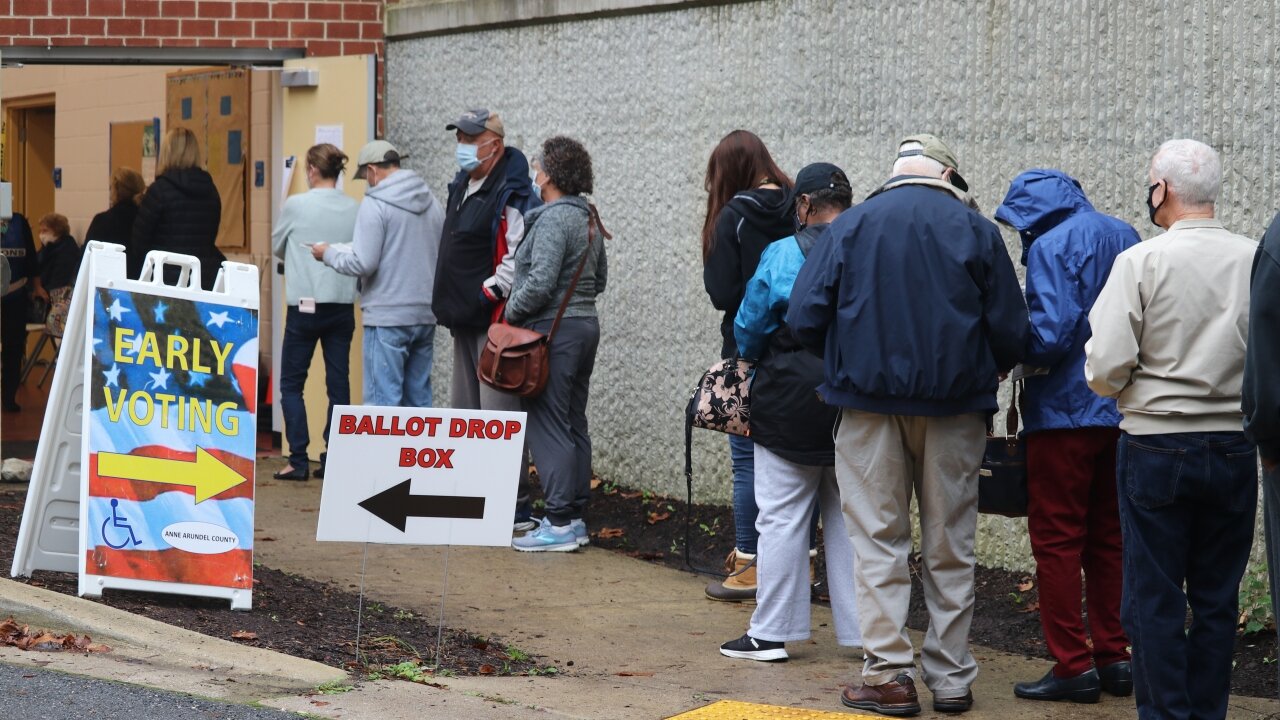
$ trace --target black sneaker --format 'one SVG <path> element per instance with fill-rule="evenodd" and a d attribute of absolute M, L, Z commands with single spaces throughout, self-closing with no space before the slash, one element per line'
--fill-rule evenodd
<path fill-rule="evenodd" d="M 748 659 L 767 662 L 777 662 L 786 661 L 788 657 L 784 643 L 757 639 L 752 637 L 747 633 L 739 638 L 720 645 L 720 654 L 733 658 Z"/>

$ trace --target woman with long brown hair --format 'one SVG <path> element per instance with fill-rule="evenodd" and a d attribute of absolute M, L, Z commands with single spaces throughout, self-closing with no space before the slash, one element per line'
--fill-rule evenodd
<path fill-rule="evenodd" d="M 195 256 L 201 261 L 201 287 L 211 290 L 225 255 L 215 246 L 222 214 L 220 196 L 211 176 L 203 167 L 198 139 L 190 129 L 175 127 L 167 131 L 160 148 L 156 178 L 142 199 L 134 225 L 131 240 L 127 247 L 127 270 L 129 278 L 137 278 L 142 270 L 146 254 L 152 250 L 163 250 Z M 179 271 L 174 266 L 165 269 L 167 283 L 176 283 Z"/>
<path fill-rule="evenodd" d="M 139 173 L 127 167 L 119 167 L 111 175 L 109 190 L 109 208 L 94 216 L 85 235 L 85 242 L 100 241 L 125 245 L 129 244 L 140 201 L 146 190 L 145 181 Z"/>
<path fill-rule="evenodd" d="M 734 321 L 748 281 L 754 274 L 764 249 L 775 240 L 791 236 L 796 231 L 787 199 L 793 182 L 776 164 L 762 140 L 751 132 L 738 129 L 725 136 L 711 153 L 706 172 L 707 210 L 702 233 L 702 253 L 704 264 L 704 284 L 714 307 L 724 313 L 721 325 L 722 359 L 739 356 L 734 337 Z M 755 557 L 758 534 L 755 529 L 757 510 L 754 495 L 754 444 L 750 439 L 730 434 L 729 441 L 733 472 L 733 503 L 735 527 L 735 548 L 725 564 L 730 574 L 724 582 L 712 582 L 705 591 L 709 599 L 727 601 L 754 600 L 756 589 Z"/>

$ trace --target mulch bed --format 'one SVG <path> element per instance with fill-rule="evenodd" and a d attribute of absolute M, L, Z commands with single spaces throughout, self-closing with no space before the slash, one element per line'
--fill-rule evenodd
<path fill-rule="evenodd" d="M 254 605 L 251 611 L 232 611 L 227 601 L 156 593 L 106 591 L 100 601 L 107 605 L 208 635 L 285 653 L 338 667 L 374 673 L 408 662 L 417 667 L 436 665 L 437 626 L 415 613 L 365 597 L 361 627 L 360 662 L 356 661 L 355 641 L 359 599 L 357 592 L 257 565 L 254 569 Z M 496 675 L 555 674 L 554 666 L 544 665 L 496 638 L 474 636 L 466 631 L 444 628 L 437 674 Z M 26 490 L 0 492 L 0 568 L 11 566 Z M 73 574 L 38 571 L 30 578 L 17 580 L 69 595 L 77 594 L 77 578 Z"/>
<path fill-rule="evenodd" d="M 340 667 L 374 669 L 406 662 L 432 666 L 436 648 L 436 627 L 424 618 L 366 597 L 361 641 L 362 665 L 355 662 L 354 640 L 358 595 L 346 589 L 259 566 L 255 568 L 254 609 L 250 612 L 229 611 L 227 602 L 162 594 L 107 592 L 103 603 L 216 637 L 231 638 L 240 631 L 257 636 L 239 641 Z M 675 568 L 685 569 L 685 501 L 596 480 L 587 519 L 594 546 Z M 1038 594 L 1032 577 L 979 566 L 975 577 L 976 601 L 971 637 L 974 643 L 1023 656 L 1048 659 L 1039 625 Z M 460 674 L 549 674 L 557 671 L 554 663 L 541 664 L 494 638 L 476 638 L 465 631 L 445 628 L 440 669 Z M 1267 631 L 1237 637 L 1232 692 L 1261 698 L 1277 696 L 1277 646 L 1274 632 Z M 719 572 L 733 544 L 732 510 L 726 506 L 694 503 L 689 526 L 689 564 L 707 573 Z M 0 493 L 0 566 L 9 567 L 26 489 Z M 913 591 L 908 625 L 921 631 L 927 626 L 918 562 L 913 562 Z M 76 578 L 69 574 L 38 572 L 27 582 L 71 595 L 76 593 Z M 815 602 L 825 601 L 825 589 L 820 584 L 814 590 Z"/>

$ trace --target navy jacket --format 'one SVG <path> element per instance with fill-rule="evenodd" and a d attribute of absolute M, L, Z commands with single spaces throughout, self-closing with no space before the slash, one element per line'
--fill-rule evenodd
<path fill-rule="evenodd" d="M 1026 308 L 1013 266 L 997 226 L 968 207 L 956 192 L 918 183 L 935 181 L 907 176 L 892 179 L 884 188 L 837 218 L 809 255 L 795 282 L 785 322 L 808 349 L 825 355 L 825 381 L 818 391 L 828 404 L 881 414 L 943 416 L 996 410 L 997 375 L 1020 361 L 1028 331 Z"/>
<path fill-rule="evenodd" d="M 1091 336 L 1088 315 L 1109 274 L 1116 256 L 1141 240 L 1135 230 L 1125 222 L 1094 210 L 1076 180 L 1057 170 L 1028 170 L 1015 178 L 995 217 L 1019 231 L 1024 247 L 1024 263 L 1027 267 L 1026 296 L 1032 325 L 1023 362 L 1030 367 L 1048 368 L 1050 373 L 1026 378 L 1022 420 L 1026 431 L 1119 426 L 1120 418 L 1114 398 L 1101 398 L 1088 387 L 1084 378 L 1085 344 Z"/>
<path fill-rule="evenodd" d="M 1280 213 L 1267 230 L 1257 250 L 1252 271 L 1248 343 L 1242 393 L 1245 433 L 1258 447 L 1261 456 L 1271 462 L 1280 460 L 1280 383 L 1275 376 L 1280 373 L 1280 266 Z"/>

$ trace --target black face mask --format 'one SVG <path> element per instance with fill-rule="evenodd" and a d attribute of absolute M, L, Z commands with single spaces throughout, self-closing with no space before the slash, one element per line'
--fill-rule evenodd
<path fill-rule="evenodd" d="M 1146 202 L 1150 220 L 1154 224 L 1158 226 L 1156 219 L 1158 208 L 1164 204 L 1164 199 L 1159 206 L 1153 204 L 1153 198 L 1155 189 L 1159 187 L 1160 183 L 1158 182 L 1149 186 L 1148 195 Z M 1166 192 L 1166 200 L 1167 198 L 1167 190 Z"/>

